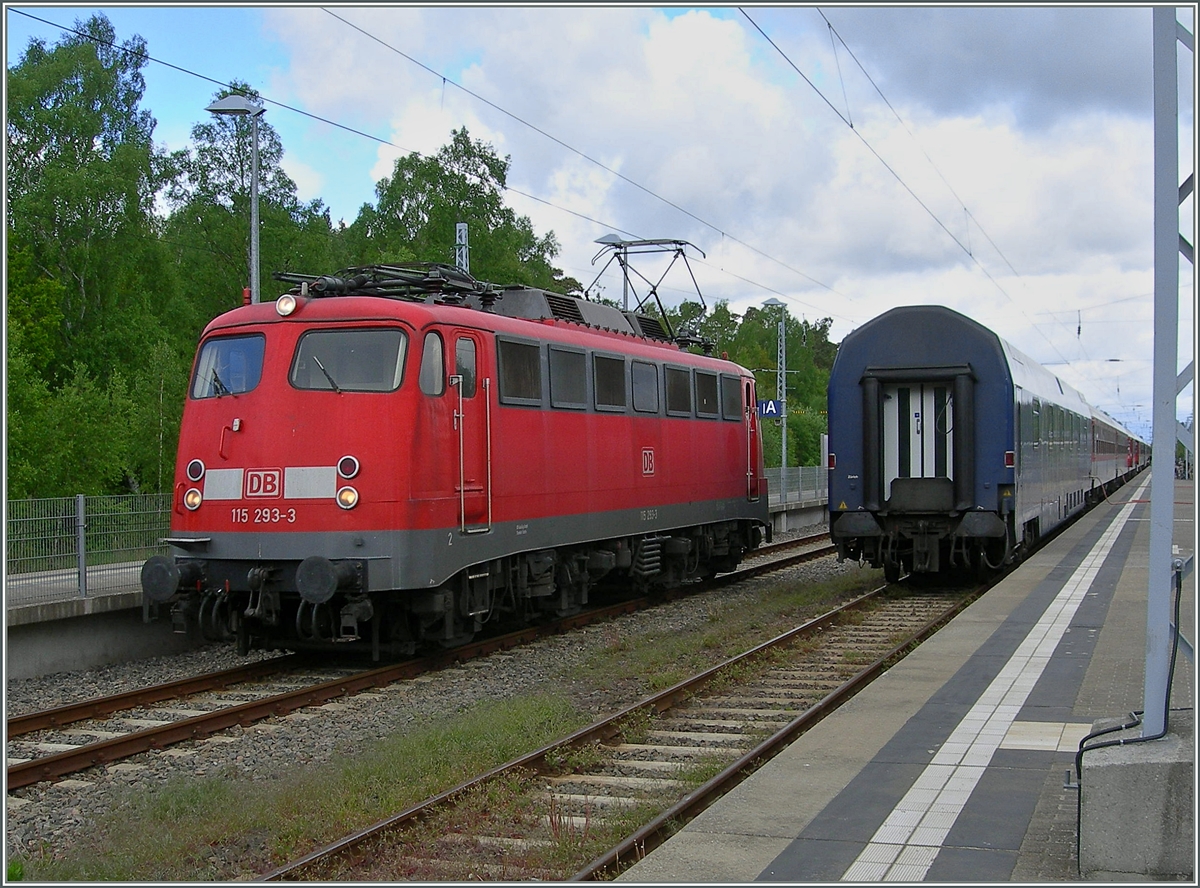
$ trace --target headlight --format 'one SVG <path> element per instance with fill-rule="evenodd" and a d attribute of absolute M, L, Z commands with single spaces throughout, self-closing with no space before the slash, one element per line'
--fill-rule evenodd
<path fill-rule="evenodd" d="M 357 490 L 349 485 L 337 490 L 336 499 L 339 506 L 344 509 L 351 509 L 357 504 L 359 497 Z"/>
<path fill-rule="evenodd" d="M 191 488 L 184 494 L 184 504 L 188 509 L 193 511 L 199 508 L 203 499 L 201 492 L 195 488 Z"/>
<path fill-rule="evenodd" d="M 295 295 L 288 293 L 282 295 L 277 298 L 275 305 L 277 313 L 282 317 L 286 317 L 294 312 L 299 304 Z"/>

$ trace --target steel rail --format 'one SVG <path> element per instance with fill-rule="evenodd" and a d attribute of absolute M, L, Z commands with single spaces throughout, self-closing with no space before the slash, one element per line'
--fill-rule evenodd
<path fill-rule="evenodd" d="M 692 819 L 741 782 L 804 733 L 873 681 L 910 647 L 927 638 L 952 619 L 981 594 L 978 590 L 948 608 L 804 712 L 791 722 L 699 787 L 571 877 L 570 881 L 586 881 L 610 878 L 618 870 L 640 860 L 666 840 L 683 823 Z"/>
<path fill-rule="evenodd" d="M 285 656 L 256 662 L 213 673 L 192 677 L 108 696 L 93 698 L 47 710 L 11 717 L 7 721 L 7 737 L 11 739 L 37 731 L 57 728 L 83 720 L 103 717 L 122 710 L 198 693 L 269 676 L 292 668 L 299 663 L 299 655 L 292 654 Z"/>
<path fill-rule="evenodd" d="M 862 607 L 875 599 L 888 587 L 884 586 L 855 598 L 776 637 L 623 709 L 612 715 L 468 780 L 456 786 L 258 877 L 255 881 L 277 881 L 293 877 L 316 862 L 344 853 L 367 840 L 420 819 L 460 795 L 509 771 L 527 769 L 542 774 L 546 769 L 546 758 L 551 752 L 592 742 L 609 740 L 621 733 L 621 723 L 636 713 L 650 710 L 661 713 L 694 695 L 695 691 L 721 673 L 770 649 L 811 633 L 832 623 L 844 614 Z M 901 650 L 914 641 L 910 638 L 895 650 Z M 942 617 L 949 620 L 952 613 Z"/>
<path fill-rule="evenodd" d="M 389 665 L 255 701 L 240 704 L 11 765 L 6 769 L 9 790 L 63 777 L 96 765 L 106 764 L 147 751 L 206 737 L 237 725 L 242 726 L 425 673 L 607 619 L 650 607 L 655 599 L 643 596 L 572 615 L 542 626 L 530 626 L 505 634 L 480 640 L 422 658 Z M 150 701 L 146 695 L 153 695 L 157 702 L 213 688 L 212 679 L 245 670 L 252 672 L 276 661 L 264 662 L 106 698 L 100 698 L 22 717 L 30 726 L 19 733 L 26 734 L 39 729 L 50 729 L 68 723 L 55 714 L 75 708 L 85 712 L 73 721 L 104 715 Z M 744 580 L 829 554 L 833 547 L 825 547 L 761 564 L 674 591 L 675 597 Z M 768 554 L 823 539 L 825 533 L 761 549 L 758 554 Z M 9 738 L 18 736 L 9 721 Z M 134 702 L 121 704 L 113 702 L 125 698 Z M 245 679 L 230 678 L 226 684 Z"/>

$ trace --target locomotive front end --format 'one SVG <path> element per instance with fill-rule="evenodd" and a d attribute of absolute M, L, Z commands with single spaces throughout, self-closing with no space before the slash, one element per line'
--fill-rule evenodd
<path fill-rule="evenodd" d="M 210 640 L 237 638 L 240 649 L 359 641 L 366 636 L 376 607 L 370 596 L 372 575 L 388 580 L 398 541 L 381 528 L 403 528 L 405 516 L 397 514 L 407 467 L 405 400 L 401 394 L 410 330 L 401 319 L 376 311 L 357 321 L 353 305 L 331 306 L 286 295 L 277 302 L 239 308 L 211 322 L 200 342 L 182 422 L 174 491 L 169 556 L 154 556 L 142 568 L 142 588 L 149 601 L 169 605 L 177 630 L 195 622 Z"/>

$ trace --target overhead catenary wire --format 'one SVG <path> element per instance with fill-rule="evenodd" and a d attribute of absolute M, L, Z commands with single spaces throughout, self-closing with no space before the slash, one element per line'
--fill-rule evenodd
<path fill-rule="evenodd" d="M 708 221 L 566 142 L 472 90 L 436 71 L 417 59 L 388 43 L 376 35 L 328 9 L 322 8 L 326 13 L 441 80 L 444 86 L 447 82 L 468 95 L 555 143 L 655 199 L 660 201 L 725 238 L 833 293 L 851 299 L 855 298 L 839 292 L 829 285 L 738 238 L 717 225 Z"/>
<path fill-rule="evenodd" d="M 896 180 L 901 186 L 970 259 L 1005 298 L 1019 311 L 1060 358 L 1067 360 L 1057 346 L 1038 325 L 1028 318 L 1024 311 L 971 251 L 926 204 L 897 172 L 821 91 L 800 69 L 783 50 L 754 20 L 744 8 L 738 7 L 739 11 L 776 51 L 792 69 L 798 73 L 859 140 L 862 144 Z"/>
<path fill-rule="evenodd" d="M 232 84 L 166 61 L 142 51 L 134 50 L 110 41 L 103 40 L 78 29 L 58 23 L 19 9 L 12 11 L 66 33 L 70 33 L 91 41 L 213 84 L 224 89 L 237 90 Z M 399 145 L 389 139 L 377 136 L 271 98 L 256 90 L 256 97 L 263 102 L 344 131 L 422 158 L 421 152 Z M 505 183 L 504 190 L 600 227 L 626 235 L 631 239 L 645 239 L 641 236 L 614 223 L 602 221 L 575 210 L 560 205 Z M 755 287 L 798 304 L 850 322 L 849 318 L 812 305 L 794 296 L 707 262 L 696 260 L 701 264 Z M 846 296 L 822 282 L 764 253 L 713 225 L 693 216 L 700 222 L 727 238 L 809 280 L 813 283 L 838 295 Z M 599 165 L 603 165 L 528 123 L 525 124 L 572 151 Z M 418 62 L 409 59 L 454 86 L 469 91 Z M 610 171 L 657 198 L 669 202 L 620 174 Z M 526 123 L 485 99 L 478 97 L 489 105 L 521 122 Z M 676 207 L 679 211 L 692 215 L 682 208 Z M 403 55 L 399 50 L 387 47 Z M 362 30 L 347 22 L 352 27 Z"/>

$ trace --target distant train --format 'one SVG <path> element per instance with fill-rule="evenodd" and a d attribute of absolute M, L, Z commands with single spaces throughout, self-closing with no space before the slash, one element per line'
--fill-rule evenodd
<path fill-rule="evenodd" d="M 169 556 L 153 556 L 142 568 L 142 587 L 149 600 L 169 604 L 179 627 L 198 624 L 209 637 L 236 637 L 240 648 L 368 650 L 375 658 L 464 643 L 486 625 L 576 612 L 599 582 L 617 579 L 635 588 L 658 589 L 733 569 L 770 531 L 753 374 L 732 362 L 687 352 L 655 317 L 537 289 L 484 285 L 452 266 L 423 265 L 354 267 L 331 276 L 276 275 L 297 285 L 275 302 L 241 306 L 211 321 L 201 337 L 182 420 L 176 467 Z"/>
<path fill-rule="evenodd" d="M 953 567 L 992 571 L 1023 555 L 1044 535 L 1149 465 L 1149 445 L 1089 404 L 1081 394 L 978 323 L 946 307 L 928 305 L 894 308 L 849 334 L 839 347 L 828 386 L 830 530 L 841 559 L 866 560 L 893 581 L 905 573 L 937 573 Z"/>

